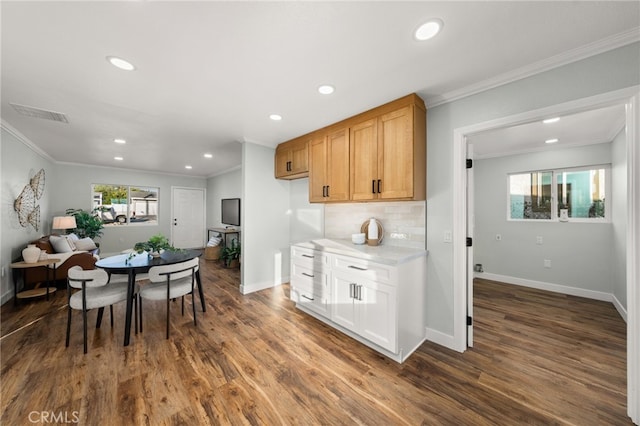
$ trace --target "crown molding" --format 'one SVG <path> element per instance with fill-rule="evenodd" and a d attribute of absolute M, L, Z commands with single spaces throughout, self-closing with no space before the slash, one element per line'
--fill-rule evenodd
<path fill-rule="evenodd" d="M 58 162 L 47 153 L 35 144 L 28 138 L 19 131 L 12 126 L 3 119 L 0 122 L 0 127 L 9 133 L 37 154 L 42 157 L 54 163 Z"/>
<path fill-rule="evenodd" d="M 633 43 L 640 41 L 640 26 L 602 39 L 525 66 L 496 76 L 468 86 L 438 95 L 426 98 L 424 103 L 430 108 L 457 100 L 522 79 L 565 65 Z"/>

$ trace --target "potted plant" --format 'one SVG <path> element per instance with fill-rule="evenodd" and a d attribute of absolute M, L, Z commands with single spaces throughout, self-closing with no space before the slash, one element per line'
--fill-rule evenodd
<path fill-rule="evenodd" d="M 139 242 L 134 245 L 134 249 L 137 253 L 141 253 L 144 251 L 148 252 L 151 256 L 158 256 L 165 250 L 176 250 L 169 242 L 168 238 L 161 234 L 157 234 L 149 238 L 149 240 L 144 242 Z"/>
<path fill-rule="evenodd" d="M 229 268 L 234 268 L 238 267 L 239 263 L 239 259 L 241 251 L 240 243 L 233 239 L 230 246 L 226 246 L 222 248 L 220 258 L 222 259 L 224 267 Z"/>
<path fill-rule="evenodd" d="M 67 209 L 65 214 L 74 216 L 76 221 L 76 228 L 72 231 L 80 238 L 84 238 L 88 237 L 94 240 L 103 234 L 102 230 L 104 226 L 102 220 L 96 215 L 91 212 L 86 211 L 82 209 Z"/>

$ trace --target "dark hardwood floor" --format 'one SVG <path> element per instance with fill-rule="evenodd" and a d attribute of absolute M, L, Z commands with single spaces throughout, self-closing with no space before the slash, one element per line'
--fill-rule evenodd
<path fill-rule="evenodd" d="M 95 312 L 89 313 L 89 353 L 83 356 L 81 316 L 75 311 L 70 348 L 64 348 L 66 318 L 65 293 L 59 291 L 51 301 L 39 300 L 14 308 L 12 302 L 1 307 L 1 425 L 33 425 L 44 419 L 89 425 L 178 424 L 328 425 L 347 424 L 384 425 L 514 425 L 518 424 L 603 425 L 631 425 L 626 413 L 625 324 L 611 304 L 480 280 L 475 285 L 475 347 L 461 354 L 427 342 L 403 364 L 397 364 L 294 308 L 286 285 L 245 296 L 238 293 L 239 271 L 220 269 L 217 263 L 203 260 L 201 270 L 208 307 L 206 314 L 198 310 L 198 327 L 193 324 L 189 297 L 182 317 L 177 302 L 172 312 L 170 340 L 164 338 L 164 304 L 145 302 L 144 333 L 133 336 L 130 347 L 122 347 L 124 304 L 115 306 L 115 328 L 110 328 L 107 313 L 101 329 L 95 330 Z"/>

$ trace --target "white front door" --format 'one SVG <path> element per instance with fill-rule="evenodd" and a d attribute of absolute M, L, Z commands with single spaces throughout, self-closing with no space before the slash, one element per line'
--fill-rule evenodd
<path fill-rule="evenodd" d="M 172 187 L 172 229 L 171 233 L 172 245 L 178 248 L 204 248 L 205 232 L 205 189 L 201 188 L 186 188 Z"/>

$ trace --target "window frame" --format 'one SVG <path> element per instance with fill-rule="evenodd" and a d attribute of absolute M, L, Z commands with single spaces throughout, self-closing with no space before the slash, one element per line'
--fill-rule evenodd
<path fill-rule="evenodd" d="M 506 186 L 506 211 L 507 221 L 514 222 L 523 222 L 530 223 L 534 222 L 549 223 L 567 222 L 580 223 L 611 223 L 611 164 L 598 164 L 592 165 L 551 169 L 544 169 L 525 171 L 507 173 Z M 562 173 L 598 170 L 604 170 L 605 186 L 604 190 L 605 194 L 604 205 L 605 213 L 604 217 L 584 218 L 578 218 L 570 217 L 566 220 L 561 221 L 558 215 L 558 178 Z M 533 173 L 552 173 L 551 196 L 551 217 L 548 219 L 537 219 L 515 218 L 511 218 L 511 176 Z"/>
<path fill-rule="evenodd" d="M 96 199 L 95 194 L 96 194 L 95 187 L 98 186 L 108 186 L 126 188 L 127 193 L 126 198 L 128 201 L 126 211 L 126 221 L 122 223 L 119 223 L 115 221 L 105 223 L 103 218 L 103 225 L 105 229 L 110 228 L 115 228 L 123 226 L 158 226 L 160 222 L 160 205 L 161 199 L 159 186 L 143 185 L 118 184 L 110 183 L 92 183 L 90 187 L 91 191 L 91 201 L 92 211 L 102 219 L 101 215 L 97 213 Z M 137 221 L 131 222 L 131 195 L 132 189 L 148 189 L 156 191 L 156 218 L 152 221 Z M 102 200 L 102 205 L 104 205 L 104 200 Z"/>

